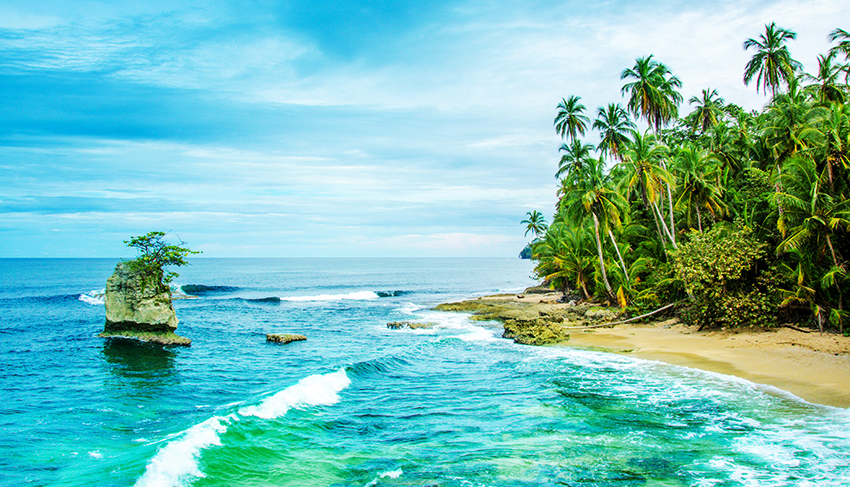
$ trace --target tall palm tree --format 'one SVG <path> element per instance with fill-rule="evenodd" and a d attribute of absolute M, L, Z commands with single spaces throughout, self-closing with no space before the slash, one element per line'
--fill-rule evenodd
<path fill-rule="evenodd" d="M 610 156 L 616 160 L 622 160 L 620 154 L 629 140 L 627 135 L 628 131 L 635 129 L 635 124 L 631 121 L 627 112 L 620 104 L 611 103 L 605 108 L 599 107 L 597 111 L 597 118 L 593 123 L 592 127 L 600 132 L 601 140 L 597 147 L 603 155 Z"/>
<path fill-rule="evenodd" d="M 625 205 L 625 201 L 619 193 L 611 187 L 610 177 L 604 171 L 605 163 L 603 159 L 590 158 L 583 167 L 581 173 L 580 184 L 570 192 L 567 212 L 573 221 L 582 221 L 587 216 L 591 216 L 593 223 L 601 276 L 609 299 L 615 300 L 616 296 L 607 277 L 607 271 L 602 249 L 601 233 L 608 233 L 610 226 L 621 226 L 621 208 Z"/>
<path fill-rule="evenodd" d="M 564 152 L 559 163 L 559 168 L 555 175 L 556 179 L 566 175 L 563 179 L 567 180 L 571 183 L 574 181 L 576 174 L 580 172 L 582 167 L 590 157 L 590 152 L 594 150 L 593 144 L 585 144 L 578 140 L 574 140 L 569 144 L 563 143 L 558 152 Z"/>
<path fill-rule="evenodd" d="M 642 134 L 633 129 L 632 134 L 632 141 L 623 153 L 623 161 L 618 165 L 623 178 L 620 183 L 627 189 L 637 189 L 644 206 L 653 216 L 661 244 L 669 239 L 675 249 L 676 244 L 669 228 L 666 224 L 657 204 L 664 184 L 672 180 L 672 176 L 662 167 L 661 162 L 667 154 L 667 147 L 657 143 L 657 138 L 648 132 Z"/>
<path fill-rule="evenodd" d="M 796 39 L 796 33 L 792 31 L 778 27 L 773 21 L 770 25 L 765 25 L 765 32 L 757 39 L 749 38 L 743 44 L 744 50 L 755 49 L 755 53 L 750 61 L 746 64 L 743 80 L 746 86 L 756 77 L 756 88 L 758 93 L 760 86 L 765 94 L 769 88 L 774 97 L 782 82 L 786 84 L 794 77 L 794 73 L 803 66 L 793 59 L 785 43 L 788 40 Z"/>
<path fill-rule="evenodd" d="M 682 95 L 676 90 L 681 87 L 681 82 L 677 77 L 673 76 L 667 66 L 652 59 L 653 55 L 636 59 L 634 67 L 624 70 L 621 74 L 621 79 L 629 79 L 634 80 L 625 84 L 621 90 L 621 94 L 629 93 L 629 101 L 627 107 L 635 117 L 646 119 L 647 123 L 657 132 L 662 127 L 678 116 L 678 104 L 682 102 Z"/>
<path fill-rule="evenodd" d="M 545 234 L 548 228 L 543 214 L 536 210 L 528 212 L 527 213 L 528 218 L 521 221 L 521 224 L 526 224 L 526 228 L 525 237 L 530 232 L 537 238 Z"/>
<path fill-rule="evenodd" d="M 818 66 L 817 75 L 805 75 L 807 79 L 814 81 L 819 101 L 823 104 L 831 102 L 844 102 L 846 97 L 844 90 L 839 80 L 842 71 L 847 69 L 847 67 L 836 62 L 837 51 L 830 51 L 827 55 L 818 55 Z"/>
<path fill-rule="evenodd" d="M 688 117 L 693 130 L 698 129 L 704 133 L 711 127 L 717 124 L 723 117 L 724 100 L 720 98 L 716 90 L 710 89 L 703 89 L 701 98 L 694 96 L 690 98 L 689 105 L 696 105 L 693 112 Z"/>
<path fill-rule="evenodd" d="M 572 141 L 576 140 L 579 134 L 584 135 L 589 122 L 589 118 L 583 114 L 586 109 L 584 105 L 580 103 L 580 97 L 572 95 L 568 99 L 564 99 L 557 105 L 558 113 L 554 121 L 556 132 L 563 138 L 567 138 Z"/>

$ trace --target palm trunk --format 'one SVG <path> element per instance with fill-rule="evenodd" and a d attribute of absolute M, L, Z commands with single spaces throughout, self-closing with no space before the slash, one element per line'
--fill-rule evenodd
<path fill-rule="evenodd" d="M 700 234 L 703 231 L 701 221 L 701 214 L 699 206 L 696 206 L 697 217 L 698 221 L 698 227 Z"/>
<path fill-rule="evenodd" d="M 646 194 L 645 188 L 641 184 L 641 197 L 645 207 L 650 211 L 653 217 L 659 237 L 659 242 L 665 247 L 664 243 L 665 239 L 660 226 L 658 217 L 653 210 L 652 206 L 649 202 L 648 197 Z"/>
<path fill-rule="evenodd" d="M 673 209 L 673 201 L 671 188 L 670 184 L 666 184 L 667 188 L 670 225 L 671 235 L 672 241 L 674 248 L 677 248 L 675 237 L 676 231 Z"/>
<path fill-rule="evenodd" d="M 675 225 L 673 209 L 673 203 L 672 192 L 670 184 L 665 182 L 665 184 L 667 191 L 667 199 L 669 211 L 669 218 L 670 222 L 669 229 L 669 234 L 674 248 L 677 248 L 675 238 Z M 662 159 L 660 162 L 662 168 L 666 171 L 666 165 Z M 663 204 L 663 195 L 662 197 L 662 206 Z"/>
<path fill-rule="evenodd" d="M 593 219 L 595 228 L 595 236 L 597 245 L 598 255 L 600 263 L 600 268 L 604 284 L 605 284 L 609 299 L 614 299 L 614 294 L 612 288 L 608 280 L 607 275 L 606 269 L 603 256 L 602 249 L 601 241 L 599 233 L 599 222 L 595 212 L 592 212 Z"/>
<path fill-rule="evenodd" d="M 839 267 L 839 265 L 833 245 L 830 238 L 829 234 L 827 232 L 826 237 L 827 243 L 830 249 L 832 258 L 834 263 L 835 267 Z"/>
<path fill-rule="evenodd" d="M 608 233 L 611 240 L 615 249 L 625 276 L 627 282 L 630 282 L 630 278 L 625 264 L 612 231 L 609 227 Z"/>
<path fill-rule="evenodd" d="M 656 213 L 657 211 L 657 218 L 659 218 L 663 229 L 674 249 L 678 248 L 674 238 L 672 236 L 657 205 L 653 202 L 652 206 Z"/>

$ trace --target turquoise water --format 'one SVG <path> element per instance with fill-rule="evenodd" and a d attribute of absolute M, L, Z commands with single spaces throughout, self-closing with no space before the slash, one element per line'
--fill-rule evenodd
<path fill-rule="evenodd" d="M 116 260 L 0 260 L 0 485 L 277 486 L 630 486 L 847 485 L 850 474 L 850 411 L 809 404 L 780 391 L 726 376 L 610 354 L 559 347 L 526 347 L 501 338 L 498 324 L 468 321 L 466 315 L 430 311 L 439 302 L 502 291 L 513 292 L 530 285 L 531 263 L 514 259 L 262 260 L 195 259 L 176 281 L 200 299 L 176 301 L 180 333 L 193 339 L 193 347 L 169 349 L 94 336 L 103 328 L 104 310 L 97 297 Z M 439 324 L 431 330 L 388 330 L 387 321 L 420 320 Z M 281 345 L 264 343 L 265 333 L 302 333 L 308 341 Z"/>

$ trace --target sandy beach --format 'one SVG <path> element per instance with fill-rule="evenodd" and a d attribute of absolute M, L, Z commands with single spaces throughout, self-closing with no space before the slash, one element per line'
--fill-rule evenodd
<path fill-rule="evenodd" d="M 579 330 L 563 325 L 570 336 L 569 341 L 554 346 L 584 347 L 631 355 L 636 357 L 736 376 L 761 384 L 769 385 L 789 392 L 809 402 L 843 408 L 850 408 L 850 338 L 834 334 L 807 333 L 784 327 L 768 331 L 709 331 L 697 332 L 696 328 L 679 323 L 678 319 L 672 318 L 647 323 L 625 324 L 609 327 Z M 474 301 L 481 303 L 490 302 L 512 307 L 511 303 L 525 312 L 533 311 L 548 313 L 568 307 L 557 302 L 560 293 L 487 296 Z"/>

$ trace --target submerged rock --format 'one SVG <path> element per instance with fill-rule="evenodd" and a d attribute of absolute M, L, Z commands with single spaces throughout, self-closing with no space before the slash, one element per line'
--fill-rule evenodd
<path fill-rule="evenodd" d="M 266 334 L 266 342 L 281 343 L 286 344 L 295 341 L 302 341 L 307 339 L 307 337 L 303 335 L 295 334 L 286 334 L 282 335 L 276 334 Z"/>
<path fill-rule="evenodd" d="M 160 276 L 152 276 L 134 268 L 127 262 L 120 262 L 116 267 L 114 272 L 107 281 L 104 301 L 106 313 L 105 331 L 98 336 L 105 337 L 118 337 L 133 338 L 145 341 L 167 345 L 189 345 L 192 340 L 175 334 L 178 322 L 172 303 L 170 288 L 162 284 Z"/>

